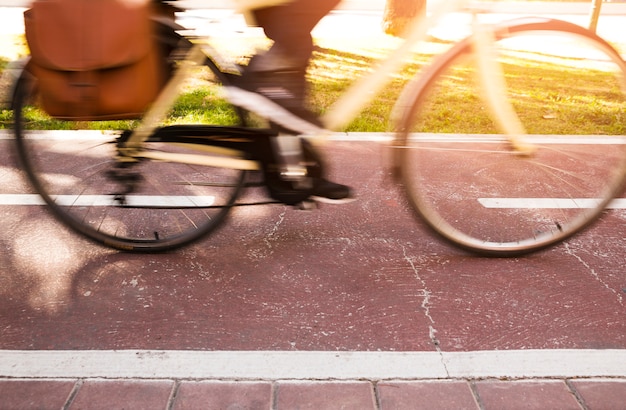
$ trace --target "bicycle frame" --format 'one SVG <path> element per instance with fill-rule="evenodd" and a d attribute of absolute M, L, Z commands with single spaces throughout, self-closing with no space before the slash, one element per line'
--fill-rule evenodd
<path fill-rule="evenodd" d="M 190 243 L 218 228 L 232 207 L 273 203 L 297 206 L 314 198 L 315 183 L 326 176 L 324 160 L 307 140 L 326 136 L 343 127 L 388 83 L 405 65 L 412 64 L 431 28 L 444 26 L 437 21 L 455 10 L 474 17 L 470 35 L 449 44 L 406 83 L 395 105 L 395 132 L 390 143 L 394 174 L 411 208 L 433 231 L 456 246 L 484 255 L 511 256 L 543 249 L 572 236 L 601 216 L 608 201 L 621 196 L 626 178 L 626 148 L 622 118 L 625 101 L 626 65 L 618 51 L 602 38 L 573 23 L 542 17 L 530 17 L 484 25 L 483 10 L 465 6 L 466 0 L 438 1 L 434 12 L 413 24 L 404 42 L 371 73 L 356 81 L 324 117 L 328 129 L 302 136 L 282 135 L 273 127 L 251 125 L 246 111 L 231 102 L 223 123 L 232 124 L 233 113 L 239 119 L 235 126 L 192 124 L 163 126 L 195 64 L 207 69 L 216 81 L 206 89 L 207 101 L 226 107 L 228 98 L 215 98 L 214 85 L 227 91 L 238 66 L 219 60 L 220 54 L 200 38 L 187 36 L 170 24 L 158 27 L 165 50 L 179 69 L 169 70 L 170 80 L 135 131 L 121 131 L 96 139 L 82 139 L 82 131 L 72 144 L 41 137 L 37 120 L 35 76 L 27 72 L 16 88 L 14 106 L 15 143 L 20 160 L 33 188 L 63 223 L 96 242 L 119 249 L 149 251 L 172 249 Z M 237 200 L 246 188 L 260 188 L 277 202 Z M 281 137 L 299 148 L 283 147 Z M 78 124 L 68 124 L 79 131 L 88 128 Z M 247 170 L 262 171 L 249 176 Z"/>
<path fill-rule="evenodd" d="M 445 15 L 462 10 L 470 10 L 474 15 L 474 23 L 472 29 L 481 83 L 485 91 L 484 98 L 505 135 L 507 135 L 513 148 L 520 153 L 524 154 L 532 152 L 532 146 L 523 141 L 524 129 L 504 94 L 504 80 L 503 75 L 492 53 L 493 38 L 490 26 L 479 23 L 476 15 L 484 11 L 468 6 L 469 0 L 438 0 L 428 18 L 424 16 L 413 21 L 407 32 L 405 41 L 382 62 L 379 67 L 353 84 L 331 108 L 321 120 L 329 132 L 325 135 L 308 136 L 322 139 L 333 131 L 340 130 L 359 114 L 365 104 L 387 84 L 392 74 L 396 73 L 407 64 L 405 60 L 417 44 L 425 40 L 429 30 L 437 24 Z M 142 158 L 161 161 L 171 161 L 246 170 L 258 170 L 259 166 L 256 161 L 237 158 L 212 157 L 208 155 L 174 155 L 155 152 L 142 152 L 141 147 L 155 129 L 157 124 L 164 119 L 173 104 L 182 83 L 188 76 L 193 66 L 202 64 L 205 58 L 209 58 L 220 68 L 231 72 L 239 69 L 235 65 L 222 60 L 216 50 L 209 45 L 195 42 L 182 63 L 152 106 L 146 113 L 140 125 L 120 149 L 120 161 L 131 161 L 137 158 Z M 395 108 L 402 106 L 402 96 L 400 96 Z"/>

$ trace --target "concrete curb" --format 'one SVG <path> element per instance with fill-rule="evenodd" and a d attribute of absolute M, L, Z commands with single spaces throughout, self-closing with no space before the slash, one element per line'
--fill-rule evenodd
<path fill-rule="evenodd" d="M 515 379 L 593 377 L 626 378 L 626 350 L 563 349 L 559 350 L 519 350 L 452 352 L 343 352 L 321 351 L 182 351 L 122 350 L 18 351 L 10 350 L 0 351 L 0 377 L 23 378 L 124 378 L 157 379 L 188 378 L 255 380 L 351 380 L 355 379 L 382 380 L 466 379 L 507 378 Z"/>

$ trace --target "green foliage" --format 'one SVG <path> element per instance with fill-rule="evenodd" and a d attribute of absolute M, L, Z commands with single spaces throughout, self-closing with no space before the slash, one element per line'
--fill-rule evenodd
<path fill-rule="evenodd" d="M 626 130 L 623 95 L 620 90 L 607 87 L 612 78 L 608 73 L 581 67 L 562 70 L 561 65 L 539 59 L 517 58 L 513 56 L 505 64 L 509 89 L 514 97 L 515 106 L 528 132 L 548 134 L 623 134 Z M 470 66 L 458 66 L 450 77 L 450 83 L 439 91 L 428 107 L 428 120 L 420 131 L 445 133 L 456 132 L 488 133 L 497 132 L 482 102 L 477 96 L 473 70 Z M 382 53 L 382 50 L 348 51 L 332 48 L 317 48 L 309 72 L 311 87 L 311 106 L 315 112 L 324 113 L 356 79 L 363 75 Z M 205 73 L 201 73 L 197 80 L 189 86 L 175 105 L 167 122 L 174 123 L 237 124 L 237 114 L 221 95 L 219 88 L 212 86 Z M 431 53 L 415 54 L 406 68 L 368 104 L 360 115 L 345 130 L 353 132 L 385 132 L 391 129 L 390 119 L 392 109 L 403 88 L 431 58 Z M 35 111 L 29 115 L 33 127 L 53 129 L 66 128 L 73 125 L 51 119 L 41 112 Z M 90 128 L 105 129 L 125 129 L 134 127 L 137 121 L 108 121 L 89 123 Z M 11 111 L 0 111 L 0 128 L 10 128 L 12 118 Z M 436 54 L 447 44 L 435 41 L 430 44 L 432 54 Z M 5 68 L 7 61 L 0 58 L 0 68 Z"/>

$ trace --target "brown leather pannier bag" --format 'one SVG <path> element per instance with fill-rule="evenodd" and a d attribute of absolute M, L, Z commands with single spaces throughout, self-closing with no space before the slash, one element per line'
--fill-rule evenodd
<path fill-rule="evenodd" d="M 38 88 L 43 109 L 51 116 L 62 119 L 83 120 L 127 119 L 139 117 L 155 99 L 164 82 L 164 62 L 160 55 L 151 20 L 151 0 L 36 0 L 25 14 L 25 32 L 31 55 L 27 68 L 38 80 Z"/>

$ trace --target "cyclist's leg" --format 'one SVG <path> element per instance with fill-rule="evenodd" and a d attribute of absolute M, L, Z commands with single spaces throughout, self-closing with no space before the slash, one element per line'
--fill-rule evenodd
<path fill-rule="evenodd" d="M 267 37 L 275 41 L 266 58 L 258 58 L 253 69 L 260 71 L 273 71 L 289 69 L 306 69 L 313 50 L 313 42 L 311 36 L 311 32 L 321 19 L 339 4 L 340 0 L 296 0 L 283 5 L 253 10 L 254 17 L 258 25 L 263 28 Z"/>
<path fill-rule="evenodd" d="M 295 0 L 282 5 L 256 9 L 252 11 L 255 23 L 263 28 L 268 38 L 275 41 L 269 51 L 254 56 L 245 71 L 235 90 L 231 89 L 232 100 L 245 108 L 266 117 L 289 133 L 298 134 L 310 134 L 320 132 L 323 127 L 316 114 L 309 110 L 306 105 L 307 90 L 306 77 L 306 70 L 313 51 L 313 43 L 311 32 L 320 20 L 338 4 L 341 0 Z M 351 197 L 352 193 L 349 187 L 322 179 L 315 180 L 313 196 L 328 201 L 339 202 Z"/>
<path fill-rule="evenodd" d="M 323 16 L 339 3 L 339 0 L 295 0 L 282 5 L 255 9 L 251 11 L 254 23 L 263 28 L 266 34 L 274 43 L 268 51 L 259 53 L 252 58 L 243 75 L 229 90 L 229 97 L 233 103 L 251 111 L 255 112 L 288 130 L 302 134 L 319 133 L 323 127 L 317 115 L 308 108 L 306 102 L 307 93 L 306 72 L 313 49 L 311 31 Z"/>

